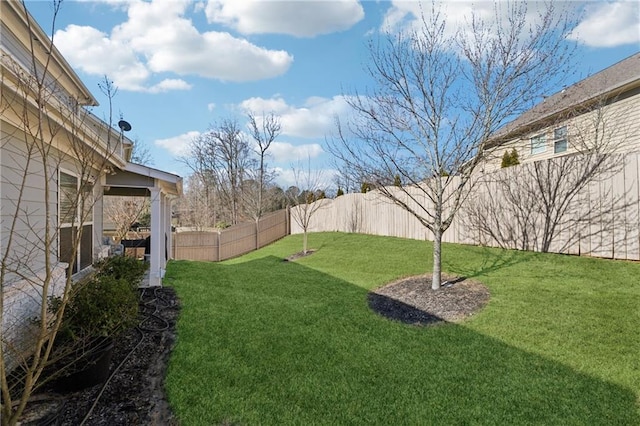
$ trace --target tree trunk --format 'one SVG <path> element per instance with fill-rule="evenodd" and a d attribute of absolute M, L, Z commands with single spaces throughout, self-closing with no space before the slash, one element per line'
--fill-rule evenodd
<path fill-rule="evenodd" d="M 303 254 L 307 255 L 307 233 L 306 228 L 303 233 Z"/>
<path fill-rule="evenodd" d="M 442 236 L 442 232 L 439 228 L 433 231 L 434 238 L 433 245 L 433 262 L 432 285 L 432 290 L 439 290 L 441 285 L 441 254 Z"/>

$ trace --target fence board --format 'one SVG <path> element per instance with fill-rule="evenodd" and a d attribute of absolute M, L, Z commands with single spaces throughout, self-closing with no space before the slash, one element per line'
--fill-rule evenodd
<path fill-rule="evenodd" d="M 256 233 L 256 223 L 252 222 L 235 225 L 221 231 L 197 231 L 177 232 L 173 233 L 173 242 L 172 253 L 174 259 L 205 261 L 220 261 L 239 256 L 275 241 L 289 234 L 290 228 L 288 210 L 281 210 L 265 215 L 258 224 L 259 233 Z"/>
<path fill-rule="evenodd" d="M 625 172 L 626 202 L 628 206 L 626 217 L 626 222 L 628 239 L 627 252 L 627 258 L 633 260 L 640 260 L 640 154 L 634 158 L 629 159 L 626 163 Z"/>
<path fill-rule="evenodd" d="M 611 258 L 640 260 L 640 152 L 625 154 L 625 167 L 585 186 L 574 201 L 574 206 L 562 218 L 559 231 L 551 246 L 551 252 L 587 255 Z M 415 217 L 400 207 L 388 201 L 377 190 L 364 194 L 346 194 L 333 200 L 322 200 L 326 204 L 311 217 L 309 232 L 335 231 L 394 236 L 424 240 L 432 240 L 431 233 L 426 230 Z M 515 212 L 498 211 L 501 222 L 510 225 L 513 241 L 501 244 L 493 238 L 483 236 L 479 229 L 468 222 L 463 212 L 459 212 L 442 238 L 445 242 L 499 246 L 521 249 L 541 250 L 543 213 L 526 211 L 518 213 L 524 216 L 528 215 L 529 223 L 521 223 L 523 216 L 516 220 Z M 499 206 L 501 190 L 496 180 L 485 174 L 483 181 L 476 184 L 466 203 L 471 203 L 491 199 Z M 518 169 L 497 170 L 495 177 L 508 176 L 519 185 L 526 185 L 525 164 Z M 297 224 L 291 223 L 292 234 L 303 232 Z M 421 203 L 429 208 L 425 196 L 416 194 Z M 590 222 L 582 223 L 578 219 L 585 217 L 590 212 Z M 527 225 L 527 240 L 522 239 Z"/>
<path fill-rule="evenodd" d="M 217 248 L 219 243 L 219 236 L 217 232 L 206 232 L 190 231 L 188 232 L 179 232 L 173 233 L 173 258 L 178 259 L 204 261 L 219 261 Z"/>
<path fill-rule="evenodd" d="M 258 247 L 260 248 L 267 245 L 279 239 L 288 234 L 288 210 L 281 210 L 269 214 L 262 218 L 259 225 Z"/>

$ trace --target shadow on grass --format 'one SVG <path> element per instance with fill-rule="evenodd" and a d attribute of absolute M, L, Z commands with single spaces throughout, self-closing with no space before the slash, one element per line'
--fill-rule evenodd
<path fill-rule="evenodd" d="M 379 317 L 368 308 L 367 290 L 293 262 L 282 262 L 282 258 L 266 257 L 232 265 L 177 261 L 170 264 L 167 273 L 182 302 L 176 347 L 171 358 L 166 384 L 171 405 L 182 424 L 216 424 L 227 422 L 246 424 L 568 424 L 639 424 L 636 396 L 631 390 L 581 373 L 543 356 L 523 351 L 459 325 L 447 324 L 440 327 L 411 327 Z"/>
<path fill-rule="evenodd" d="M 390 297 L 372 292 L 370 292 L 367 296 L 369 306 L 373 311 L 386 318 L 408 324 L 423 325 L 435 324 L 446 321 L 444 319 L 434 314 L 424 310 L 419 309 L 406 303 Z"/>
<path fill-rule="evenodd" d="M 481 249 L 482 254 L 480 266 L 473 268 L 462 268 L 458 265 L 443 258 L 443 268 L 452 272 L 463 275 L 468 278 L 471 278 L 489 274 L 518 264 L 528 262 L 541 254 L 539 253 L 506 249 L 470 246 L 475 250 Z"/>

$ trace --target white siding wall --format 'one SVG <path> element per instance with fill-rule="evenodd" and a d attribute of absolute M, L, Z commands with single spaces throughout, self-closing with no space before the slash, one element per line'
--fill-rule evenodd
<path fill-rule="evenodd" d="M 17 359 L 33 347 L 35 329 L 32 320 L 40 315 L 44 277 L 46 276 L 44 233 L 46 221 L 44 179 L 49 181 L 51 264 L 51 283 L 47 296 L 60 294 L 64 287 L 66 264 L 58 262 L 57 254 L 58 246 L 58 190 L 57 186 L 58 170 L 62 168 L 73 172 L 78 168 L 71 159 L 59 161 L 60 154 L 53 149 L 50 154 L 50 169 L 45 174 L 41 155 L 37 153 L 28 153 L 24 139 L 20 137 L 20 132 L 3 121 L 0 144 L 0 253 L 10 271 L 2 282 L 3 310 L 1 335 L 7 346 L 8 365 L 14 368 Z M 94 239 L 102 234 L 101 206 L 102 180 L 98 179 L 94 191 L 97 202 L 94 208 Z"/>
<path fill-rule="evenodd" d="M 45 175 L 41 159 L 33 153 L 27 161 L 28 154 L 24 142 L 20 141 L 18 132 L 6 133 L 8 125 L 4 125 L 2 132 L 0 162 L 1 167 L 0 180 L 0 217 L 1 221 L 0 238 L 2 242 L 2 254 L 6 254 L 6 247 L 11 236 L 11 251 L 7 254 L 9 264 L 23 273 L 28 273 L 30 269 L 37 271 L 44 267 L 44 244 L 42 240 L 46 224 L 45 193 L 44 185 Z M 48 171 L 49 185 L 50 217 L 53 224 L 57 221 L 57 190 L 55 176 L 55 168 Z"/>
<path fill-rule="evenodd" d="M 569 148 L 566 153 L 577 152 L 594 143 L 596 136 L 594 128 L 598 127 L 598 143 L 608 150 L 620 153 L 640 151 L 640 88 L 637 88 L 621 97 L 611 104 L 569 120 L 560 121 L 544 129 L 534 131 L 495 148 L 487 153 L 487 159 L 484 165 L 484 171 L 500 169 L 502 157 L 505 152 L 516 148 L 521 163 L 547 159 L 561 154 L 555 154 L 553 133 L 554 129 L 563 126 L 567 126 L 569 137 Z M 531 138 L 540 134 L 546 135 L 546 151 L 536 154 L 531 154 Z"/>

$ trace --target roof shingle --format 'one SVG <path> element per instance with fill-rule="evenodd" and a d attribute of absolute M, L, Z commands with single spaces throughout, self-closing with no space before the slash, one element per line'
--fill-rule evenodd
<path fill-rule="evenodd" d="M 613 65 L 550 96 L 498 130 L 490 139 L 495 143 L 499 143 L 512 136 L 536 127 L 536 123 L 602 96 L 613 94 L 614 96 L 618 95 L 617 91 L 634 82 L 640 82 L 640 52 L 639 52 Z"/>

